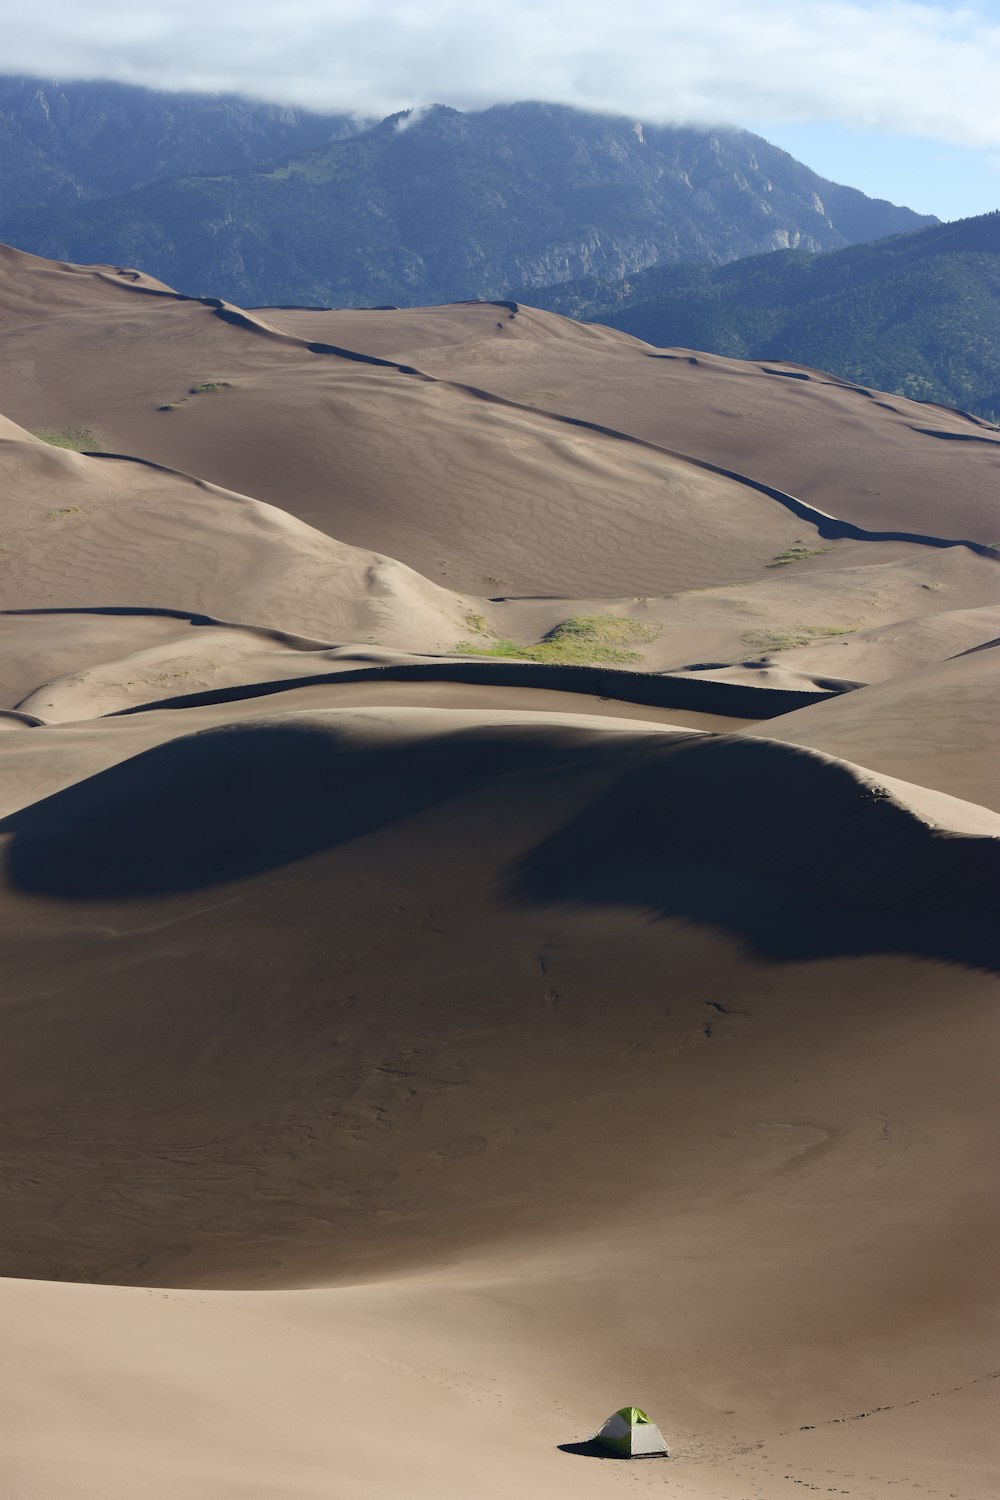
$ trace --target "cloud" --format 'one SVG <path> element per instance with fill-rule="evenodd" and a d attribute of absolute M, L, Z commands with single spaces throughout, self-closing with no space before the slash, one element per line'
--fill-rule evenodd
<path fill-rule="evenodd" d="M 404 113 L 397 116 L 394 129 L 398 134 L 402 134 L 418 124 L 432 106 L 427 104 L 421 104 Z"/>
<path fill-rule="evenodd" d="M 700 6 L 673 0 L 636 0 L 614 7 L 605 0 L 509 0 L 471 5 L 468 0 L 284 0 L 184 0 L 143 5 L 137 0 L 49 0 L 45 7 L 24 7 L 5 21 L 3 69 L 51 78 L 108 78 L 155 87 L 240 92 L 317 109 L 381 115 L 438 101 L 469 109 L 522 99 L 541 99 L 658 122 L 836 121 L 869 130 L 915 135 L 980 148 L 1000 148 L 1000 112 L 995 105 L 1000 63 L 1000 26 L 993 1 L 921 3 L 915 0 L 723 0 Z"/>

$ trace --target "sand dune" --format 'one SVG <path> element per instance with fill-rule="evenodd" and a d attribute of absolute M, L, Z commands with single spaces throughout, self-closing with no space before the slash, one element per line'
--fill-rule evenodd
<path fill-rule="evenodd" d="M 489 305 L 463 304 L 439 309 L 318 312 L 265 309 L 266 318 L 306 338 L 323 339 L 394 360 L 420 360 L 421 368 L 444 379 L 496 391 L 531 406 L 595 421 L 739 470 L 797 495 L 836 516 L 871 529 L 901 529 L 995 541 L 995 499 L 1000 481 L 1000 433 L 958 413 L 847 385 L 835 377 L 793 365 L 744 362 L 687 350 L 659 351 L 615 330 L 580 324 L 527 307 L 515 316 Z M 946 439 L 970 435 L 984 441 L 957 443 Z"/>
<path fill-rule="evenodd" d="M 278 1359 L 293 1393 L 318 1380 L 366 1392 L 391 1361 L 381 1399 L 408 1433 L 474 1401 L 482 1413 L 454 1461 L 418 1484 L 463 1483 L 489 1452 L 504 1475 L 578 1494 L 594 1481 L 578 1459 L 553 1469 L 553 1445 L 578 1438 L 608 1385 L 639 1384 L 675 1431 L 681 1458 L 668 1483 L 738 1495 L 741 1473 L 790 1495 L 784 1432 L 859 1409 L 918 1405 L 944 1386 L 968 1386 L 988 1373 L 991 1336 L 980 1320 L 993 1260 L 980 1231 L 993 1155 L 975 1099 L 992 1072 L 982 1044 L 993 984 L 968 966 L 941 970 L 915 954 L 968 936 L 936 908 L 939 889 L 976 902 L 992 882 L 996 818 L 943 801 L 927 823 L 838 763 L 777 747 L 589 720 L 394 712 L 272 717 L 178 739 L 25 811 L 8 830 L 4 949 L 23 976 L 3 1094 L 16 1124 L 4 1148 L 10 1177 L 21 1185 L 3 1225 L 6 1272 L 192 1287 L 367 1283 L 369 1291 L 309 1292 L 274 1316 L 243 1300 L 160 1303 L 137 1367 L 128 1305 L 77 1302 L 72 1326 L 106 1315 L 124 1331 L 102 1359 L 114 1392 L 130 1370 L 136 1408 L 133 1458 L 91 1450 L 104 1482 L 127 1488 L 150 1458 L 153 1426 L 148 1351 L 166 1347 L 168 1381 L 183 1383 L 191 1336 L 221 1338 L 224 1361 Z M 279 1462 L 268 1438 L 264 1460 L 295 1493 L 311 1494 L 309 1465 L 335 1459 L 333 1436 L 302 1446 L 293 1409 L 269 1417 L 296 1456 Z M 821 1465 L 846 1488 L 858 1457 L 836 1424 L 800 1453 L 795 1479 Z M 373 1494 L 392 1493 L 395 1460 L 370 1448 L 336 1475 L 345 1497 L 363 1473 Z M 931 1345 L 912 1302 L 938 1298 L 944 1267 L 959 1255 L 964 1275 Z M 167 1473 L 205 1484 L 206 1441 L 193 1429 L 167 1462 Z M 927 1458 L 888 1461 L 876 1444 L 865 1474 L 927 1482 Z M 965 1451 L 947 1447 L 933 1461 L 952 1465 L 969 1496 L 990 1493 Z M 213 1437 L 214 1483 L 239 1493 L 239 1453 Z M 545 1420 L 505 1457 L 516 1424 L 547 1389 Z M 298 1330 L 318 1323 L 338 1344 L 309 1353 Z M 734 822 L 726 799 L 750 798 L 760 828 Z M 261 1398 L 250 1392 L 228 1420 L 243 1434 Z M 937 1233 L 911 1237 L 913 1194 Z M 522 1319 L 536 1325 L 532 1374 L 525 1370 Z M 856 887 L 858 841 L 880 856 Z M 217 1390 L 224 1373 L 210 1362 L 194 1378 Z M 40 761 L 60 728 L 33 730 Z M 414 1373 L 432 1371 L 431 1396 L 413 1394 Z M 905 1277 L 884 1247 L 907 1244 Z M 652 859 L 636 862 L 635 818 Z M 39 964 L 35 923 L 45 925 L 47 958 Z M 640 1320 L 621 1319 L 642 1287 Z"/>
<path fill-rule="evenodd" d="M 23 435 L 21 439 L 0 437 L 0 474 L 9 494 L 4 603 L 7 610 L 156 606 L 333 639 L 363 639 L 373 630 L 390 643 L 447 645 L 463 630 L 464 613 L 453 596 L 391 558 L 340 544 L 273 507 L 189 477 L 144 464 L 69 453 Z"/>
<path fill-rule="evenodd" d="M 166 284 L 134 268 L 99 265 L 87 266 L 37 257 L 0 243 L 0 274 L 3 278 L 4 292 L 0 313 L 0 326 L 8 328 L 21 321 L 39 316 L 46 318 L 65 309 L 78 309 L 83 298 L 92 306 L 120 306 L 120 300 L 117 294 L 123 287 L 159 294 L 177 295 Z"/>
<path fill-rule="evenodd" d="M 88 296 L 89 282 L 69 278 L 82 303 L 79 317 L 19 318 L 8 312 L 0 409 L 29 429 L 93 428 L 109 450 L 149 459 L 270 502 L 345 543 L 382 550 L 451 587 L 482 593 L 653 593 L 740 577 L 748 567 L 761 569 L 790 542 L 802 523 L 757 492 L 640 444 L 587 431 L 436 381 L 349 359 L 315 354 L 300 340 L 226 320 L 201 303 L 141 296 L 123 283 L 116 314 Z M 200 384 L 217 388 L 190 394 Z"/>
<path fill-rule="evenodd" d="M 790 651 L 780 651 L 772 654 L 770 659 L 816 675 L 848 667 L 851 673 L 866 683 L 886 680 L 918 668 L 941 663 L 992 643 L 1000 633 L 1000 608 L 988 605 L 980 608 L 948 610 L 895 620 L 890 625 L 852 631 L 849 642 L 820 637 Z"/>
<path fill-rule="evenodd" d="M 131 268 L 63 266 L 0 249 L 0 472 L 8 509 L 0 561 L 0 1185 L 1 1488 L 39 1500 L 553 1497 L 645 1492 L 681 1500 L 788 1500 L 805 1490 L 879 1500 L 905 1494 L 985 1500 L 997 1493 L 995 1009 L 1000 838 L 995 693 L 998 590 L 993 439 L 962 444 L 968 420 L 796 371 L 650 349 L 623 335 L 500 304 L 383 312 L 252 311 L 183 299 Z M 643 1465 L 597 1462 L 580 1442 L 625 1400 L 644 1405 L 665 1430 L 672 1457 Z M 121 453 L 91 457 L 40 441 L 32 432 Z"/>
<path fill-rule="evenodd" d="M 997 755 L 1000 703 L 1000 655 L 995 648 L 956 657 L 941 664 L 917 669 L 817 708 L 805 708 L 768 723 L 767 735 L 879 766 L 887 772 L 1000 810 L 1000 766 Z M 933 720 L 933 733 L 925 727 Z"/>
<path fill-rule="evenodd" d="M 278 505 L 342 541 L 387 552 L 444 584 L 477 593 L 651 594 L 733 580 L 761 571 L 800 537 L 804 519 L 750 486 L 697 466 L 708 460 L 785 491 L 845 521 L 895 532 L 993 541 L 997 458 L 987 445 L 933 443 L 896 415 L 838 385 L 814 381 L 818 409 L 804 425 L 797 416 L 805 385 L 712 363 L 710 370 L 740 384 L 732 396 L 747 417 L 734 425 L 700 383 L 684 398 L 650 380 L 651 372 L 674 371 L 676 362 L 655 360 L 635 341 L 536 312 L 492 331 L 490 347 L 518 328 L 516 346 L 542 375 L 551 355 L 576 374 L 560 402 L 524 402 L 493 369 L 425 368 L 423 377 L 310 349 L 310 344 L 367 354 L 360 340 L 290 336 L 225 308 L 141 293 L 127 281 L 101 281 L 101 298 L 90 296 L 92 280 L 21 256 L 7 308 L 0 408 L 28 428 L 93 427 L 109 449 L 146 457 Z M 20 312 L 24 283 L 38 273 L 42 292 L 61 274 L 60 298 L 78 298 L 77 316 L 62 308 L 58 320 Z M 823 458 L 825 480 L 774 465 L 783 451 Z M 862 483 L 861 464 L 867 485 L 888 498 L 874 510 L 840 503 Z M 482 342 L 482 318 L 499 310 L 476 305 L 452 315 L 475 321 L 470 342 L 474 357 Z M 615 437 L 547 417 L 543 408 L 617 430 Z M 394 318 L 394 314 L 311 315 L 349 319 L 352 338 L 359 318 Z M 712 445 L 737 426 L 730 450 Z M 950 505 L 943 511 L 937 486 L 946 484 Z M 752 425 L 758 408 L 767 414 L 760 433 Z M 763 450 L 775 461 L 761 468 L 755 461 Z"/>

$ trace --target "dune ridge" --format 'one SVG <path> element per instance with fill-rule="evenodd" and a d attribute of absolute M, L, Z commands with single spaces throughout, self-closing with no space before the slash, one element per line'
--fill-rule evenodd
<path fill-rule="evenodd" d="M 657 862 L 721 862 L 829 892 L 844 903 L 925 918 L 963 908 L 973 931 L 993 909 L 1000 884 L 1000 815 L 875 773 L 817 750 L 763 738 L 673 732 L 649 727 L 633 751 L 627 771 L 599 804 L 587 806 L 580 821 L 580 848 L 572 825 L 527 863 L 517 889 L 536 896 L 545 872 L 578 880 L 586 866 L 651 872 Z M 365 828 L 392 785 L 405 804 L 423 794 L 455 796 L 467 775 L 474 780 L 539 768 L 564 756 L 567 730 L 551 731 L 539 715 L 537 727 L 463 724 L 468 715 L 399 708 L 368 743 L 363 716 L 334 710 L 312 716 L 289 712 L 178 737 L 13 817 L 3 829 L 16 835 L 8 848 L 8 869 L 15 884 L 57 881 L 76 868 L 82 881 L 65 893 L 87 894 L 90 857 L 52 852 L 97 837 L 103 859 L 112 859 L 120 837 L 155 879 L 167 879 L 173 858 L 180 859 L 179 879 L 210 883 L 242 873 L 242 849 L 280 858 L 295 826 L 308 827 L 319 848 Z M 314 812 L 324 785 L 344 781 L 355 786 L 349 812 L 335 801 L 330 826 Z M 584 759 L 605 754 L 616 732 L 605 728 L 592 748 L 593 726 L 574 749 Z M 163 807 L 170 855 L 156 851 L 158 815 L 146 826 L 144 809 Z M 397 733 L 406 751 L 391 750 L 385 770 L 379 764 L 380 737 Z M 216 844 L 236 862 L 226 875 L 210 874 Z M 140 889 L 135 870 L 122 877 L 121 896 Z M 259 779 L 263 793 L 247 821 L 248 793 Z M 869 851 L 862 868 L 855 866 L 859 843 Z M 797 812 L 802 801 L 816 809 L 808 820 Z M 651 854 L 636 853 L 645 838 Z M 374 801 L 368 810 L 359 787 Z"/>
<path fill-rule="evenodd" d="M 396 663 L 266 681 L 200 693 L 178 695 L 115 711 L 120 714 L 228 703 L 287 691 L 295 687 L 332 683 L 391 682 L 449 682 L 544 689 L 550 692 L 568 692 L 669 709 L 680 708 L 735 717 L 766 719 L 834 697 L 833 691 L 758 687 L 729 682 L 708 682 L 678 675 L 631 672 L 626 669 L 574 665 L 556 666 L 534 662 L 437 661 Z"/>
<path fill-rule="evenodd" d="M 995 546 L 966 539 L 906 531 L 872 530 L 844 521 L 776 487 L 738 471 L 591 420 L 566 415 L 532 405 L 531 409 L 557 422 L 644 447 L 702 470 L 735 481 L 777 502 L 797 518 L 815 526 L 819 536 L 826 538 L 847 538 L 864 541 L 895 541 L 938 547 L 964 546 L 984 557 L 996 557 Z M 190 298 L 175 292 L 179 301 L 196 301 L 212 309 L 224 321 L 285 343 L 292 343 L 318 355 L 326 355 L 385 368 L 429 382 L 440 382 L 440 378 L 412 366 L 338 345 L 302 339 L 285 332 L 258 315 L 215 298 Z M 447 380 L 456 389 L 487 402 L 523 409 L 522 404 L 483 388 Z M 507 308 L 512 318 L 522 311 L 517 303 L 485 303 L 482 305 Z M 937 432 L 933 429 L 913 428 L 926 436 L 963 437 L 968 435 Z M 126 280 L 123 289 L 145 292 L 151 289 Z M 860 391 L 864 389 L 839 380 L 837 386 Z M 109 458 L 128 456 L 107 454 Z"/>
<path fill-rule="evenodd" d="M 943 453 L 927 452 L 926 432 L 982 432 L 982 422 L 965 414 L 854 386 L 822 371 L 737 360 L 686 350 L 659 351 L 613 329 L 580 324 L 527 307 L 499 332 L 488 309 L 452 308 L 367 312 L 348 310 L 300 314 L 268 310 L 274 321 L 307 337 L 338 332 L 340 343 L 405 362 L 418 349 L 431 372 L 568 415 L 580 416 L 668 446 L 683 435 L 686 450 L 759 479 L 870 530 L 910 529 L 935 534 L 942 502 L 960 511 L 969 535 L 986 545 L 993 540 L 997 458 L 984 448 L 964 466 L 960 495 L 954 490 L 955 470 Z M 929 412 L 939 425 L 928 429 Z"/>
<path fill-rule="evenodd" d="M 373 626 L 401 643 L 419 641 L 421 614 L 432 641 L 460 635 L 464 619 L 453 596 L 394 559 L 338 543 L 275 507 L 146 460 L 130 460 L 105 472 L 99 456 L 65 452 L 26 436 L 0 438 L 0 471 L 14 487 L 5 608 L 34 608 L 56 588 L 76 591 L 76 606 L 132 607 L 161 599 L 167 579 L 171 608 L 217 620 L 238 612 L 250 623 L 312 638 L 318 625 L 363 637 Z M 135 484 L 134 469 L 140 466 L 151 474 L 141 491 Z"/>

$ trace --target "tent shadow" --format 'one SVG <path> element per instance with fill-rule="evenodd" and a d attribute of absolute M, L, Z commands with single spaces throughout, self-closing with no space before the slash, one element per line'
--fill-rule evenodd
<path fill-rule="evenodd" d="M 559 1451 L 576 1456 L 620 1462 L 625 1461 L 623 1455 L 614 1452 L 593 1440 L 581 1441 L 583 1442 L 563 1443 L 557 1445 Z"/>
<path fill-rule="evenodd" d="M 563 1443 L 556 1445 L 559 1451 L 575 1456 L 616 1462 L 645 1463 L 658 1459 L 666 1459 L 670 1456 L 665 1453 L 634 1456 L 617 1453 L 592 1439 L 570 1443 Z"/>

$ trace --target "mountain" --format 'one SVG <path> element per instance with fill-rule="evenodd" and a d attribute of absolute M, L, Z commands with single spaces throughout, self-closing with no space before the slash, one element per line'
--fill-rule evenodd
<path fill-rule="evenodd" d="M 169 169 L 143 185 L 110 187 L 99 201 L 53 202 L 51 196 L 41 208 L 27 209 L 23 191 L 8 200 L 21 205 L 0 217 L 0 236 L 28 250 L 61 259 L 137 264 L 193 294 L 215 295 L 243 303 L 407 304 L 505 296 L 510 285 L 543 286 L 580 276 L 619 277 L 660 262 L 692 261 L 713 264 L 789 246 L 819 251 L 918 227 L 932 220 L 824 180 L 784 152 L 745 131 L 654 127 L 547 104 L 524 103 L 468 114 L 443 106 L 391 117 L 360 133 L 297 152 L 290 143 L 283 165 L 210 163 L 205 145 L 183 166 L 179 141 Z"/>
<path fill-rule="evenodd" d="M 1000 211 L 985 215 L 824 254 L 791 250 L 714 268 L 694 265 L 656 267 L 617 281 L 584 280 L 529 294 L 547 309 L 614 326 L 655 345 L 688 347 L 742 359 L 786 360 L 820 368 L 862 385 L 969 410 L 1000 423 Z"/>
<path fill-rule="evenodd" d="M 316 115 L 294 108 L 237 98 L 161 92 L 109 82 L 54 83 L 32 78 L 0 77 L 0 223 L 50 207 L 68 207 L 85 200 L 125 194 L 148 183 L 181 175 L 233 173 L 267 167 L 298 152 L 318 148 L 361 127 L 351 117 Z"/>

